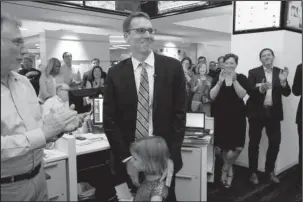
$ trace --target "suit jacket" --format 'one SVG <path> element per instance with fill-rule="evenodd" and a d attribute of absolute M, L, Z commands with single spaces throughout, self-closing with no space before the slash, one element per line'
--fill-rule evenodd
<path fill-rule="evenodd" d="M 88 71 L 83 74 L 82 84 L 82 88 L 85 88 L 86 87 L 86 83 L 87 81 L 91 81 L 92 79 L 92 69 Z"/>
<path fill-rule="evenodd" d="M 153 131 L 154 135 L 161 136 L 166 140 L 172 159 L 174 163 L 175 171 L 179 171 L 182 167 L 181 148 L 184 137 L 186 116 L 186 100 L 185 79 L 183 70 L 180 62 L 172 58 L 155 54 L 155 67 L 154 84 L 153 107 Z M 131 58 L 129 58 L 109 69 L 105 84 L 103 108 L 103 113 L 104 129 L 110 145 L 114 154 L 115 160 L 121 161 L 131 155 L 129 149 L 130 144 L 135 140 L 136 121 L 137 113 L 137 104 L 138 100 L 133 67 Z"/>
<path fill-rule="evenodd" d="M 262 83 L 263 79 L 266 81 L 266 78 L 263 66 L 262 66 L 249 70 L 248 80 L 249 84 L 249 88 L 248 93 L 250 97 L 249 98 L 246 104 L 247 108 L 247 116 L 249 119 L 252 118 L 262 119 L 266 116 L 266 112 L 264 107 L 264 103 L 266 92 L 262 94 L 259 90 L 259 87 L 256 87 L 257 84 Z M 286 96 L 286 97 L 290 95 L 291 91 L 289 84 L 287 83 L 285 87 L 281 86 L 279 78 L 279 74 L 281 70 L 277 67 L 273 67 L 272 78 L 272 102 L 273 104 L 271 110 L 273 118 L 277 120 L 283 120 L 283 113 L 282 100 L 281 95 Z"/>
<path fill-rule="evenodd" d="M 302 64 L 301 64 L 297 66 L 296 72 L 294 78 L 292 89 L 293 94 L 297 96 L 301 96 L 298 106 L 297 110 L 296 121 L 297 124 L 300 123 L 302 124 Z"/>

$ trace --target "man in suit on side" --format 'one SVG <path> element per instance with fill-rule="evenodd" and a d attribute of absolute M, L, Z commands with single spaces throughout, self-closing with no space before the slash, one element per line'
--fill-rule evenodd
<path fill-rule="evenodd" d="M 133 168 L 129 146 L 136 139 L 154 135 L 163 137 L 166 141 L 170 151 L 172 161 L 170 161 L 167 177 L 172 179 L 168 197 L 168 201 L 176 201 L 175 190 L 175 173 L 179 171 L 182 167 L 181 146 L 184 138 L 186 115 L 186 100 L 185 79 L 182 67 L 178 60 L 168 57 L 156 54 L 151 50 L 151 45 L 154 40 L 154 35 L 155 31 L 152 26 L 149 16 L 142 12 L 136 12 L 127 17 L 123 24 L 124 37 L 130 46 L 132 57 L 122 61 L 118 64 L 109 69 L 107 78 L 105 84 L 105 88 L 103 110 L 104 129 L 114 155 L 115 163 L 127 168 L 127 172 L 133 183 L 138 186 L 138 175 Z"/>
<path fill-rule="evenodd" d="M 248 78 L 250 85 L 249 95 L 250 96 L 247 102 L 247 114 L 249 122 L 249 166 L 251 173 L 250 182 L 257 185 L 259 182 L 257 174 L 258 166 L 259 145 L 262 134 L 262 129 L 265 127 L 269 145 L 266 156 L 265 171 L 270 180 L 275 183 L 279 183 L 279 180 L 275 174 L 274 171 L 276 159 L 279 151 L 281 139 L 281 128 L 280 123 L 283 119 L 282 95 L 286 97 L 290 95 L 291 91 L 290 87 L 287 82 L 288 70 L 286 67 L 282 70 L 273 66 L 274 56 L 273 50 L 266 48 L 260 51 L 259 56 L 262 66 L 249 70 Z"/>
<path fill-rule="evenodd" d="M 302 176 L 302 63 L 297 66 L 296 71 L 294 78 L 292 89 L 293 94 L 296 96 L 300 96 L 300 99 L 297 110 L 296 121 L 298 130 L 299 140 L 299 181 L 301 184 Z"/>

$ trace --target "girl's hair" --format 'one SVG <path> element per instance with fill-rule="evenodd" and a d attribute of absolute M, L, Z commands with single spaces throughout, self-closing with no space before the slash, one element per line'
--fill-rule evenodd
<path fill-rule="evenodd" d="M 195 70 L 194 68 L 195 74 L 199 75 L 199 74 L 200 67 L 201 69 L 204 64 L 206 66 L 206 70 L 205 74 L 206 76 L 209 72 L 209 66 L 208 68 L 207 64 L 202 63 L 198 63 L 195 68 Z"/>
<path fill-rule="evenodd" d="M 105 76 L 105 74 L 100 66 L 95 66 L 92 70 L 92 81 L 96 80 L 95 79 L 94 74 L 95 69 L 97 69 L 97 68 L 101 70 L 101 78 L 104 78 Z"/>
<path fill-rule="evenodd" d="M 49 58 L 45 71 L 46 76 L 52 75 L 55 76 L 59 74 L 59 71 L 56 72 L 55 70 L 57 69 L 54 68 L 56 64 L 59 64 L 61 68 L 61 61 L 60 63 L 59 59 L 55 58 L 51 58 L 50 60 Z"/>
<path fill-rule="evenodd" d="M 165 141 L 162 137 L 156 136 L 152 136 L 144 138 L 143 138 L 136 141 L 131 145 L 130 150 L 132 153 L 136 153 L 140 158 L 142 161 L 144 169 L 144 172 L 152 174 L 161 174 L 166 170 L 167 166 L 167 162 L 169 158 L 169 151 L 167 145 Z"/>

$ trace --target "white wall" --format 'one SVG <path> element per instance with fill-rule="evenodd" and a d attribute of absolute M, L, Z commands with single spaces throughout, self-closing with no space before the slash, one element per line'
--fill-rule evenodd
<path fill-rule="evenodd" d="M 231 41 L 213 41 L 215 42 L 202 43 L 198 43 L 197 46 L 197 59 L 199 56 L 203 56 L 207 58 L 207 62 L 213 61 L 217 62 L 218 57 L 223 56 L 226 54 L 231 52 Z"/>
<path fill-rule="evenodd" d="M 288 78 L 290 86 L 292 86 L 295 69 L 298 64 L 302 62 L 302 48 L 301 50 L 302 43 L 301 34 L 285 31 L 274 31 L 272 32 L 267 32 L 247 34 L 233 35 L 231 43 L 231 51 L 239 56 L 239 63 L 237 68 L 237 72 L 245 74 L 247 76 L 250 69 L 261 65 L 259 58 L 259 52 L 264 48 L 271 48 L 275 53 L 275 61 L 274 65 L 283 68 L 287 66 L 290 71 Z M 296 111 L 299 99 L 291 94 L 288 98 L 282 98 L 284 115 L 284 121 L 281 122 L 281 128 L 282 136 L 280 150 L 276 165 L 276 172 L 279 173 L 297 163 L 298 155 L 298 138 L 295 120 Z M 260 145 L 259 160 L 259 170 L 264 171 L 265 157 L 268 146 L 268 140 L 264 130 Z M 248 146 L 249 138 L 247 132 L 246 136 L 246 142 L 245 147 L 240 156 L 237 162 L 240 165 L 248 167 Z M 247 124 L 247 131 L 249 126 Z"/>
<path fill-rule="evenodd" d="M 168 41 L 160 40 L 156 40 L 153 44 L 152 46 L 153 50 L 158 51 L 156 50 L 163 49 L 167 49 L 173 53 L 179 51 L 177 50 L 181 50 L 185 52 L 187 57 L 188 56 L 189 56 L 195 64 L 197 56 L 197 44 L 193 43 L 182 43 L 174 41 Z M 111 61 L 120 60 L 125 59 L 125 55 L 131 54 L 129 49 L 121 50 L 123 49 L 113 49 L 115 50 L 110 50 L 110 57 Z M 183 57 L 179 58 L 182 59 Z"/>
<path fill-rule="evenodd" d="M 94 58 L 99 58 L 101 65 L 106 72 L 108 69 L 110 64 L 109 45 L 109 37 L 107 36 L 87 34 L 81 34 L 70 31 L 61 30 L 59 31 L 47 31 L 40 34 L 40 46 L 41 60 L 44 66 L 49 58 L 55 57 L 62 61 L 62 54 L 65 52 L 70 52 L 73 57 L 73 68 L 79 69 L 81 74 L 86 71 L 89 65 L 90 61 Z"/>
<path fill-rule="evenodd" d="M 153 45 L 153 49 L 155 50 L 156 49 L 171 49 L 175 50 L 171 52 L 176 52 L 179 50 L 186 53 L 186 57 L 187 56 L 191 58 L 193 63 L 197 62 L 196 61 L 197 55 L 197 44 L 193 43 L 185 43 L 174 41 L 170 41 L 156 40 Z M 180 59 L 181 60 L 183 57 L 180 58 Z"/>

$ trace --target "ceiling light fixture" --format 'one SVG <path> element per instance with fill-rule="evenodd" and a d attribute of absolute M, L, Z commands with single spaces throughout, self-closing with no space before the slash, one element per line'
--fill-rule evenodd
<path fill-rule="evenodd" d="M 123 38 L 123 35 L 116 36 L 112 35 L 108 36 L 111 38 Z"/>
<path fill-rule="evenodd" d="M 110 43 L 126 43 L 126 41 L 124 40 L 110 40 Z"/>

